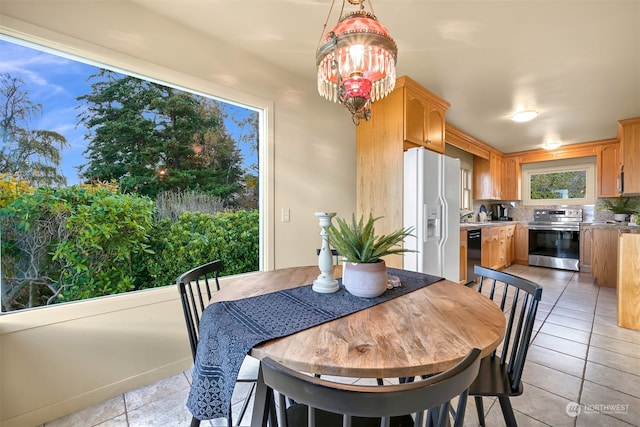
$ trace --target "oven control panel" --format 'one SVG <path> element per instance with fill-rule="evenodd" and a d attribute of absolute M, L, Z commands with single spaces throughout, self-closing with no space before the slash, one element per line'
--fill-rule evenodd
<path fill-rule="evenodd" d="M 535 209 L 534 212 L 534 222 L 582 222 L 583 216 L 582 209 Z"/>

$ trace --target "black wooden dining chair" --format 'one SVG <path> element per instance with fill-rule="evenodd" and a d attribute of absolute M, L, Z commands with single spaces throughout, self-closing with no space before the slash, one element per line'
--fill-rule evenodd
<path fill-rule="evenodd" d="M 517 426 L 515 417 L 510 400 L 510 396 L 520 396 L 523 392 L 523 385 L 521 379 L 532 334 L 538 306 L 541 299 L 542 289 L 538 284 L 514 275 L 475 265 L 474 272 L 478 279 L 478 291 L 485 295 L 498 304 L 507 317 L 505 337 L 499 350 L 482 359 L 478 376 L 469 389 L 469 395 L 474 396 L 479 420 L 481 426 L 485 425 L 482 396 L 497 397 L 507 426 Z"/>
<path fill-rule="evenodd" d="M 449 425 L 449 410 L 450 400 L 456 397 L 466 402 L 468 387 L 477 375 L 481 353 L 479 349 L 472 349 L 458 364 L 448 370 L 423 380 L 398 384 L 378 386 L 368 386 L 339 383 L 318 378 L 292 370 L 268 358 L 262 359 L 254 409 L 254 418 L 262 415 L 265 427 L 267 417 L 275 405 L 277 409 L 278 426 L 283 427 L 348 426 L 395 426 L 399 427 L 422 426 L 426 416 L 432 419 L 436 418 L 436 426 Z M 463 425 L 464 407 L 455 422 L 454 427 Z M 296 403 L 286 408 L 283 395 L 289 397 Z M 274 404 L 276 393 L 278 397 L 278 405 Z"/>
<path fill-rule="evenodd" d="M 219 274 L 223 267 L 222 261 L 216 260 L 199 266 L 180 275 L 176 281 L 179 291 L 188 335 L 193 359 L 195 362 L 197 346 L 199 339 L 199 326 L 203 311 L 209 304 L 213 292 L 220 291 Z M 255 389 L 259 367 L 259 360 L 247 355 L 240 369 L 237 381 L 251 383 L 249 392 L 241 408 L 237 419 L 239 424 L 246 411 L 250 396 Z M 230 408 L 227 418 L 228 426 L 232 426 L 232 414 Z M 201 422 L 195 418 L 192 418 L 191 426 L 198 426 Z"/>

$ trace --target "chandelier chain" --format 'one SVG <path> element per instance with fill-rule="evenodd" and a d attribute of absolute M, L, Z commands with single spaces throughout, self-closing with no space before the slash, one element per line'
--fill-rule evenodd
<path fill-rule="evenodd" d="M 375 16 L 376 16 L 375 11 L 373 7 L 372 1 L 371 0 L 367 0 L 367 1 L 369 5 L 370 10 L 371 8 L 371 13 Z M 362 2 L 361 8 L 364 9 L 364 0 Z"/>
<path fill-rule="evenodd" d="M 331 16 L 332 11 L 335 4 L 335 0 L 332 0 L 331 6 L 325 22 L 323 26 L 317 48 L 318 48 L 322 45 L 325 32 L 327 28 L 328 22 Z"/>

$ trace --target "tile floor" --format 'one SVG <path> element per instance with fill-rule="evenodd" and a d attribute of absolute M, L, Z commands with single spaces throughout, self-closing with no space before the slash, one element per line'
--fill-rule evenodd
<path fill-rule="evenodd" d="M 640 332 L 619 328 L 616 324 L 616 295 L 614 289 L 595 287 L 589 274 L 515 265 L 505 271 L 539 282 L 544 287 L 542 301 L 538 311 L 535 333 L 528 356 L 523 378 L 525 385 L 523 396 L 511 399 L 520 426 L 640 426 Z M 191 416 L 185 406 L 190 384 L 190 372 L 185 372 L 143 388 L 129 392 L 84 410 L 45 424 L 44 427 L 74 426 L 164 426 L 189 426 Z M 499 405 L 485 398 L 486 426 L 504 426 Z M 478 425 L 473 399 L 469 399 L 465 426 Z M 234 403 L 238 406 L 247 395 L 246 384 L 239 384 L 234 395 Z M 226 425 L 223 419 L 219 423 L 203 422 L 203 426 Z M 242 426 L 250 425 L 249 415 L 240 422 Z M 579 411 L 568 414 L 567 407 L 578 407 Z"/>

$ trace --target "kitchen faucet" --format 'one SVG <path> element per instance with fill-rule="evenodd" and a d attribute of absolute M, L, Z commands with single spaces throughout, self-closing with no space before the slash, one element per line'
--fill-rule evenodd
<path fill-rule="evenodd" d="M 468 211 L 460 215 L 460 222 L 468 222 L 467 220 L 471 219 L 472 217 L 473 211 Z"/>

